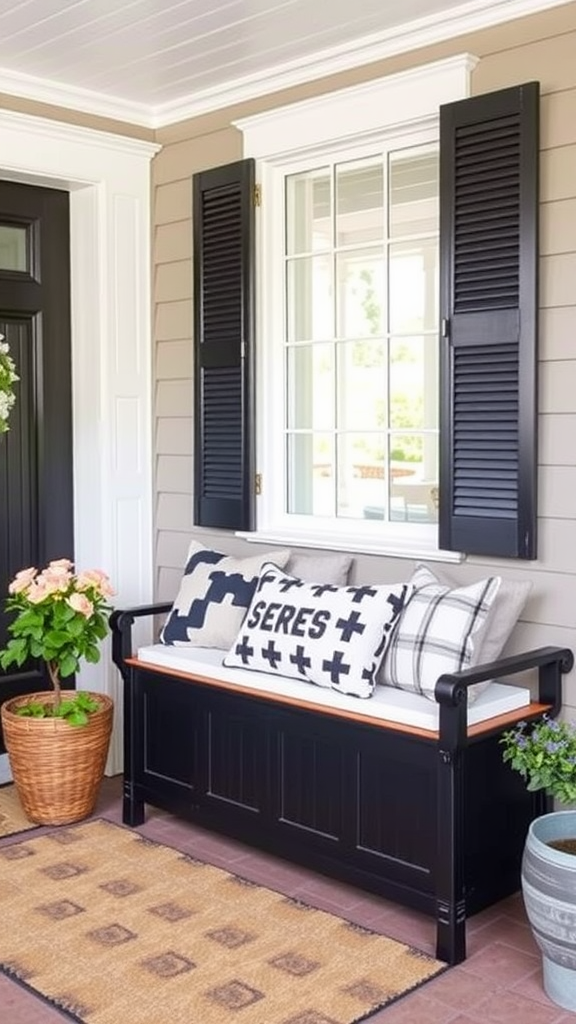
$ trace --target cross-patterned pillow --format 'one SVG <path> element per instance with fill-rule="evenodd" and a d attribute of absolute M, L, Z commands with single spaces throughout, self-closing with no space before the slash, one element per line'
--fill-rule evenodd
<path fill-rule="evenodd" d="M 205 547 L 193 540 L 188 549 L 187 560 L 178 594 L 161 633 L 161 642 L 168 645 L 179 645 L 211 647 L 227 650 L 233 641 L 252 598 L 262 566 L 270 560 L 270 552 L 239 559 Z M 280 549 L 273 555 L 283 566 L 291 555 L 288 549 Z"/>
<path fill-rule="evenodd" d="M 346 586 L 307 583 L 286 573 L 272 562 L 263 567 L 251 604 L 234 643 L 223 661 L 224 665 L 296 678 L 363 698 L 371 697 L 375 684 L 375 678 L 395 622 L 403 606 L 408 590 L 408 585 Z"/>

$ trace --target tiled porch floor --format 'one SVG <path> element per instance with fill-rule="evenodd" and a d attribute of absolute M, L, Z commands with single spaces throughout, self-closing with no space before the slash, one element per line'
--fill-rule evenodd
<path fill-rule="evenodd" d="M 468 925 L 468 957 L 466 962 L 370 1018 L 370 1024 L 545 1024 L 576 1024 L 576 1014 L 564 1011 L 548 1000 L 541 986 L 540 958 L 527 925 L 520 896 L 516 896 L 473 918 Z M 434 927 L 429 919 L 371 895 L 341 884 L 180 821 L 169 815 L 152 810 L 145 825 L 140 830 L 143 834 L 310 903 L 407 942 L 433 954 Z M 62 1024 L 67 1018 L 0 974 L 0 1024 Z M 104 780 L 96 815 L 121 822 L 120 777 Z M 157 1024 L 189 1024 L 189 1021 L 161 1021 Z M 3 846 L 15 840 L 9 838 L 0 841 Z"/>

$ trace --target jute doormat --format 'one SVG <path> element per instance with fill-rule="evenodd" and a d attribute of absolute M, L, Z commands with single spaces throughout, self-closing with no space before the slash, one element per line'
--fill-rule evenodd
<path fill-rule="evenodd" d="M 0 838 L 39 827 L 35 823 L 30 821 L 25 814 L 18 798 L 15 786 L 12 784 L 0 785 Z"/>
<path fill-rule="evenodd" d="M 192 1024 L 353 1024 L 443 971 L 445 965 L 418 951 L 149 840 L 129 829 L 99 819 L 26 839 L 0 849 L 0 969 L 50 1001 L 72 1019 L 93 1024 Z"/>

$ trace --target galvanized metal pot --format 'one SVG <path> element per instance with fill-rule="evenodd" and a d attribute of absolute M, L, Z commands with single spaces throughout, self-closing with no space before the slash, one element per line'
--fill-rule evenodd
<path fill-rule="evenodd" d="M 537 943 L 543 955 L 543 980 L 546 993 L 550 999 L 563 1008 L 576 1012 L 576 855 L 555 849 L 548 844 L 555 840 L 576 839 L 576 809 L 545 814 L 534 820 L 529 828 L 522 863 L 522 891 L 527 914 Z"/>

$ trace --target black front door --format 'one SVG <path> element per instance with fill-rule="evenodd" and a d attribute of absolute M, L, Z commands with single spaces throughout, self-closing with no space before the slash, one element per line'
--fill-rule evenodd
<path fill-rule="evenodd" d="M 73 559 L 73 513 L 70 300 L 69 193 L 0 180 L 0 333 L 5 334 L 20 380 L 15 386 L 16 402 L 9 419 L 10 431 L 0 435 L 0 649 L 5 647 L 7 618 L 3 610 L 9 581 L 18 570 L 31 566 L 43 567 L 48 560 L 63 557 Z M 28 666 L 23 670 L 0 671 L 0 703 L 9 696 L 46 688 L 40 667 Z"/>

